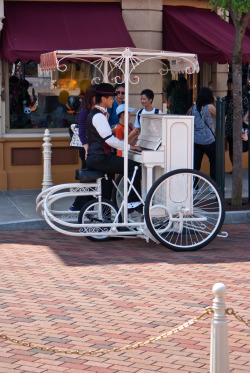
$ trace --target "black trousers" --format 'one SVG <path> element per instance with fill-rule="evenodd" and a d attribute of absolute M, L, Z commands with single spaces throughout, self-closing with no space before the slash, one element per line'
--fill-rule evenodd
<path fill-rule="evenodd" d="M 106 154 L 94 155 L 88 155 L 86 161 L 87 167 L 100 171 L 108 174 L 108 180 L 102 179 L 102 194 L 103 198 L 111 199 L 113 185 L 112 181 L 114 178 L 115 174 L 124 174 L 124 157 L 119 157 L 111 153 Z M 141 176 L 141 169 L 140 164 L 131 160 L 128 160 L 128 175 L 129 179 L 131 179 L 134 171 L 134 167 L 137 166 L 139 167 L 136 174 L 135 179 L 133 184 L 139 194 L 141 194 L 140 190 Z M 130 193 L 128 200 L 131 202 L 138 201 L 138 198 L 132 189 Z"/>
<path fill-rule="evenodd" d="M 213 180 L 215 180 L 216 157 L 216 145 L 215 140 L 214 142 L 208 145 L 194 144 L 194 169 L 196 170 L 200 170 L 202 161 L 204 155 L 205 153 L 208 157 L 210 162 L 210 175 Z"/>
<path fill-rule="evenodd" d="M 87 202 L 88 202 L 88 200 L 92 199 L 91 197 L 79 196 L 77 196 L 74 201 L 72 205 L 74 208 L 74 210 L 80 210 L 83 205 Z M 86 168 L 85 151 L 86 150 L 82 147 L 80 148 L 79 146 L 78 150 L 79 152 L 79 156 L 81 160 L 81 167 L 82 169 Z"/>
<path fill-rule="evenodd" d="M 82 169 L 86 168 L 86 164 L 85 155 L 86 153 L 84 148 L 82 147 L 83 148 L 78 148 L 79 154 L 79 156 L 81 160 L 81 167 Z"/>

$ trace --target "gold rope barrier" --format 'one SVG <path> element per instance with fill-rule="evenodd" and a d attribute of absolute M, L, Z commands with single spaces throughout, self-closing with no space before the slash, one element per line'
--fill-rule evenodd
<path fill-rule="evenodd" d="M 34 349 L 56 353 L 61 354 L 72 354 L 84 356 L 85 355 L 102 355 L 114 352 L 119 352 L 121 351 L 135 349 L 146 345 L 163 339 L 171 335 L 175 334 L 192 325 L 207 315 L 210 315 L 214 313 L 213 309 L 210 307 L 206 307 L 205 312 L 183 324 L 180 326 L 175 328 L 168 332 L 165 332 L 156 337 L 153 337 L 143 342 L 139 342 L 127 345 L 126 346 L 112 349 L 104 349 L 83 351 L 77 350 L 63 350 L 55 348 L 45 347 L 39 346 L 32 343 L 24 342 L 20 340 L 10 337 L 4 334 L 0 334 L 0 338 L 11 342 L 20 345 Z M 236 319 L 244 323 L 248 326 L 250 325 L 249 321 L 246 321 L 240 316 L 236 314 L 232 308 L 226 308 L 226 315 L 235 315 Z"/>
<path fill-rule="evenodd" d="M 250 326 L 250 322 L 248 321 L 246 321 L 233 310 L 233 308 L 228 308 L 226 309 L 226 313 L 227 315 L 231 315 L 235 316 L 235 317 L 237 320 L 242 322 L 246 324 L 246 326 Z"/>

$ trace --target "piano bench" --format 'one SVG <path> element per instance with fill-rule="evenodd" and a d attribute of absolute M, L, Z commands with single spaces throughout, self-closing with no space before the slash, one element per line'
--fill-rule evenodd
<path fill-rule="evenodd" d="M 95 170 L 87 169 L 77 169 L 75 172 L 75 179 L 80 181 L 80 183 L 83 183 L 96 182 L 97 179 L 105 177 L 105 174 L 101 172 Z"/>

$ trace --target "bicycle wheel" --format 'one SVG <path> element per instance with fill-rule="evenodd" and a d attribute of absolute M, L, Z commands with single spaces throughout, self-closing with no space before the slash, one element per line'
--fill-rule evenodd
<path fill-rule="evenodd" d="M 115 181 L 115 185 L 113 186 L 112 193 L 112 200 L 115 205 L 116 205 L 119 209 L 124 198 L 124 179 L 123 174 L 119 174 L 116 179 Z"/>
<path fill-rule="evenodd" d="M 175 251 L 192 251 L 200 249 L 212 241 L 220 230 L 224 221 L 225 213 L 223 197 L 218 187 L 211 178 L 198 171 L 184 169 L 180 169 L 166 174 L 159 178 L 152 186 L 147 195 L 145 203 L 145 218 L 148 229 L 159 242 L 166 247 Z"/>
<path fill-rule="evenodd" d="M 92 235 L 86 237 L 90 240 L 96 242 L 106 241 L 112 238 L 104 234 L 110 231 L 110 227 L 98 227 L 98 224 L 103 223 L 113 223 L 117 215 L 118 210 L 114 203 L 108 200 L 104 199 L 101 200 L 101 204 L 97 201 L 99 200 L 95 199 L 86 203 L 82 208 L 78 216 L 78 224 L 96 224 L 96 227 L 82 228 L 87 232 Z M 117 222 L 121 222 L 121 219 L 119 215 Z M 104 233 L 101 235 L 94 235 L 95 233 Z"/>

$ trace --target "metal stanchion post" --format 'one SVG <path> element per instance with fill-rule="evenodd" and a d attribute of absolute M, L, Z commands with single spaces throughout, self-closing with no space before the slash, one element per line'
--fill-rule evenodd
<path fill-rule="evenodd" d="M 210 356 L 210 373 L 229 373 L 229 362 L 228 339 L 228 333 L 226 311 L 225 299 L 224 298 L 226 291 L 226 287 L 223 283 L 218 283 L 214 285 L 212 290 L 215 296 L 213 303 L 213 317 L 211 327 L 211 333 Z"/>
<path fill-rule="evenodd" d="M 51 146 L 52 148 L 50 133 L 49 129 L 46 129 L 44 134 L 43 141 L 44 139 L 43 148 L 43 181 L 42 186 L 43 184 L 42 191 L 43 191 L 47 189 L 53 185 L 51 171 L 51 153 L 52 155 Z"/>

